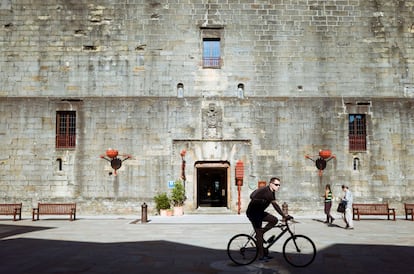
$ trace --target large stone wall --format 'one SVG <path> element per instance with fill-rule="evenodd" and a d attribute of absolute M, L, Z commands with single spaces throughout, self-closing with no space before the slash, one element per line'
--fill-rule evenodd
<path fill-rule="evenodd" d="M 322 213 L 321 191 L 326 183 L 332 183 L 336 197 L 341 195 L 340 184 L 349 184 L 358 201 L 388 202 L 401 212 L 402 202 L 414 200 L 412 167 L 414 150 L 413 105 L 414 88 L 413 71 L 414 1 L 296 1 L 166 1 L 56 1 L 2 0 L 0 7 L 0 144 L 2 148 L 0 159 L 0 199 L 5 202 L 23 201 L 25 213 L 39 201 L 78 201 L 80 214 L 136 213 L 144 201 L 153 208 L 152 197 L 160 191 L 168 191 L 167 182 L 180 176 L 181 159 L 179 153 L 182 148 L 187 148 L 187 211 L 196 212 L 195 165 L 198 161 L 226 161 L 230 162 L 229 207 L 232 212 L 237 212 L 237 188 L 234 184 L 234 165 L 240 158 L 245 164 L 245 181 L 241 195 L 243 211 L 258 180 L 267 180 L 275 174 L 285 182 L 279 194 L 295 214 Z M 77 149 L 63 150 L 55 148 L 56 114 L 57 110 L 75 110 L 77 114 Z M 222 69 L 202 69 L 202 33 L 207 27 L 222 32 Z M 364 153 L 350 153 L 348 149 L 348 113 L 363 113 L 367 114 L 368 148 Z M 133 159 L 125 161 L 117 176 L 110 176 L 110 165 L 99 157 L 109 146 L 133 155 Z M 303 156 L 330 148 L 336 156 L 320 178 L 313 163 Z M 177 83 L 184 83 L 184 98 L 177 98 Z M 237 85 L 244 84 L 244 99 L 237 98 Z M 355 156 L 360 160 L 359 170 L 352 169 Z M 211 106 L 214 110 L 214 122 L 208 113 Z M 58 158 L 63 162 L 60 171 Z"/>
<path fill-rule="evenodd" d="M 4 65 L 2 69 L 0 94 L 4 96 L 54 96 L 73 97 L 96 96 L 175 96 L 177 82 L 185 83 L 185 96 L 234 96 L 239 81 L 246 85 L 246 96 L 295 96 L 302 97 L 339 96 L 402 97 L 408 94 L 412 96 L 413 73 L 411 60 L 413 53 L 413 1 L 363 1 L 359 0 L 333 1 L 304 0 L 278 1 L 124 1 L 43 1 L 37 4 L 32 1 L 16 0 L 0 6 L 1 26 L 1 61 Z M 222 28 L 223 66 L 221 70 L 206 70 L 201 67 L 201 31 L 207 27 Z"/>
<path fill-rule="evenodd" d="M 144 201 L 152 206 L 152 197 L 160 191 L 168 191 L 167 182 L 180 176 L 181 161 L 179 153 L 182 148 L 187 148 L 187 210 L 192 211 L 196 208 L 194 193 L 196 177 L 194 173 L 196 161 L 226 160 L 231 163 L 230 200 L 229 206 L 234 212 L 237 208 L 237 188 L 234 184 L 234 165 L 239 158 L 245 162 L 245 183 L 242 189 L 242 208 L 247 205 L 249 193 L 256 187 L 259 180 L 267 180 L 273 175 L 280 176 L 285 183 L 281 191 L 282 200 L 289 203 L 291 210 L 303 212 L 314 211 L 308 204 L 318 205 L 321 201 L 319 197 L 325 182 L 334 185 L 335 195 L 340 196 L 340 184 L 349 184 L 354 192 L 358 201 L 386 201 L 397 206 L 413 197 L 413 176 L 410 170 L 413 160 L 413 120 L 411 116 L 413 105 L 411 100 L 372 100 L 370 108 L 364 107 L 368 115 L 369 141 L 367 153 L 349 153 L 347 140 L 348 110 L 359 106 L 342 103 L 341 99 L 321 98 L 312 99 L 288 98 L 244 100 L 232 99 L 211 100 L 222 112 L 223 139 L 203 139 L 201 113 L 206 102 L 203 98 L 182 100 L 175 98 L 87 98 L 80 102 L 72 102 L 70 108 L 78 112 L 78 131 L 77 148 L 73 150 L 56 150 L 54 140 L 56 110 L 67 109 L 70 103 L 46 98 L 10 98 L 1 100 L 2 147 L 1 197 L 6 201 L 24 200 L 29 207 L 38 201 L 53 200 L 75 200 L 82 205 L 79 211 L 93 213 L 127 213 L 137 209 Z M 115 147 L 122 153 L 132 154 L 135 158 L 125 161 L 117 176 L 109 175 L 110 165 L 100 157 L 108 147 Z M 337 157 L 330 162 L 320 178 L 314 163 L 304 158 L 306 154 L 317 154 L 319 149 L 330 148 Z M 353 157 L 360 158 L 360 167 L 357 171 L 353 169 Z M 58 158 L 62 159 L 62 170 L 58 169 Z"/>

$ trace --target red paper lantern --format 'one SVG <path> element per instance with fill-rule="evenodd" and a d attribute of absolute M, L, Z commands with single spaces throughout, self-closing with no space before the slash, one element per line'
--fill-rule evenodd
<path fill-rule="evenodd" d="M 332 156 L 332 152 L 329 150 L 320 150 L 319 152 L 319 156 L 324 159 L 327 159 L 331 157 Z"/>
<path fill-rule="evenodd" d="M 118 156 L 118 150 L 113 149 L 109 149 L 106 151 L 106 155 L 110 158 L 114 158 Z"/>

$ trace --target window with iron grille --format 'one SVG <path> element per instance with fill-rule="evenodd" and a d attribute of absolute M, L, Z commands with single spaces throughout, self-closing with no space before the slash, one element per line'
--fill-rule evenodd
<path fill-rule="evenodd" d="M 203 67 L 206 68 L 220 68 L 221 66 L 221 51 L 220 38 L 203 38 Z"/>
<path fill-rule="evenodd" d="M 365 114 L 350 114 L 349 117 L 349 151 L 366 151 L 366 118 Z"/>
<path fill-rule="evenodd" d="M 58 111 L 56 114 L 56 148 L 75 148 L 76 144 L 76 111 Z"/>

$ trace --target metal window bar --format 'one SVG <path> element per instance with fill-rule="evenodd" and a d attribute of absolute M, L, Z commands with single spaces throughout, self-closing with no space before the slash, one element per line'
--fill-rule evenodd
<path fill-rule="evenodd" d="M 203 60 L 203 67 L 208 68 L 220 68 L 221 66 L 221 61 L 220 57 L 204 57 Z"/>
<path fill-rule="evenodd" d="M 352 151 L 366 151 L 366 124 L 365 115 L 350 115 L 349 120 L 349 150 Z"/>
<path fill-rule="evenodd" d="M 57 112 L 56 139 L 56 148 L 74 148 L 76 145 L 76 112 L 72 111 L 65 112 Z"/>

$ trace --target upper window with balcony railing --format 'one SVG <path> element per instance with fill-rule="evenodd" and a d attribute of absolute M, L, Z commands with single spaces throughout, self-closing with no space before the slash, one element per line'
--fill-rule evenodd
<path fill-rule="evenodd" d="M 220 38 L 204 38 L 203 41 L 203 68 L 221 68 L 221 51 Z"/>

